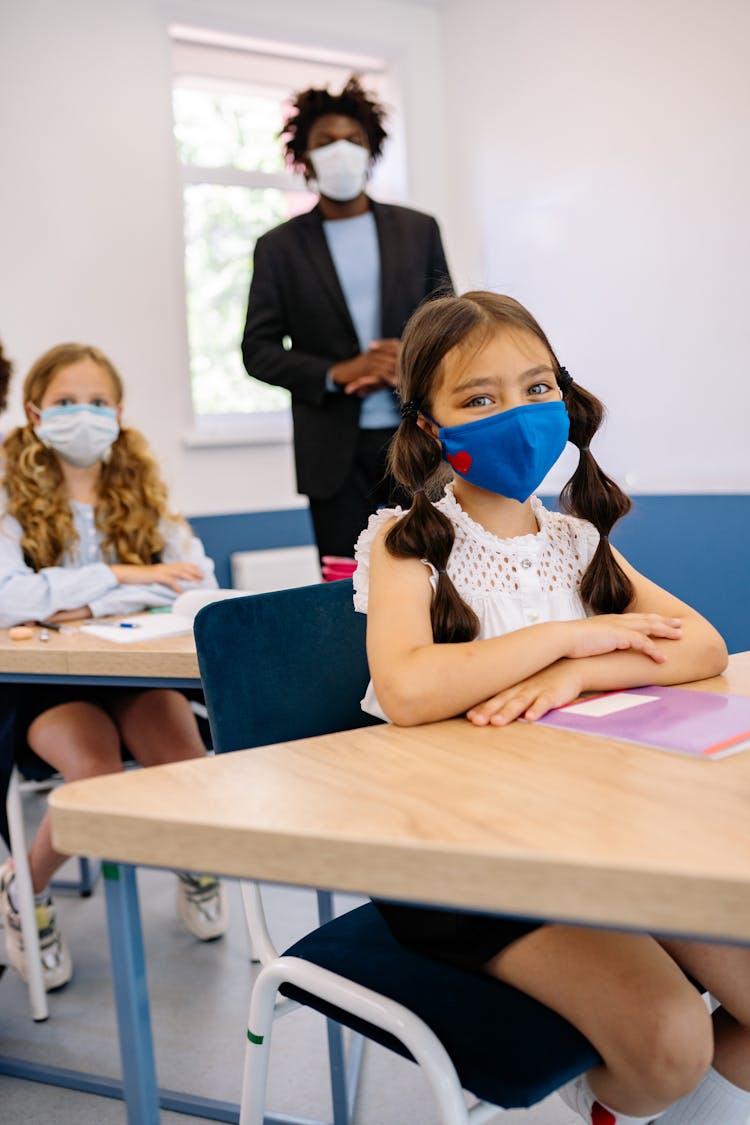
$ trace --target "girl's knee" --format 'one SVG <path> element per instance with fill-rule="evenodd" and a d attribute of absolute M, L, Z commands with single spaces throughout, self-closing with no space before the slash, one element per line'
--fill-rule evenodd
<path fill-rule="evenodd" d="M 683 1097 L 695 1088 L 710 1066 L 713 1055 L 713 1030 L 710 1015 L 697 991 L 692 995 L 680 994 L 668 997 L 656 996 L 646 1003 L 643 1018 L 633 1030 L 625 1064 L 637 1083 L 641 1092 L 666 1105 Z"/>
<path fill-rule="evenodd" d="M 60 771 L 66 781 L 80 780 L 120 772 L 123 768 L 123 763 L 119 751 L 115 754 L 94 748 L 80 748 L 71 762 L 70 767 Z"/>

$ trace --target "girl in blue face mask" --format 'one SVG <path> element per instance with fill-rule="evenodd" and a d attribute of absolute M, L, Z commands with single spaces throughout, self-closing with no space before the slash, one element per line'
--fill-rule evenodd
<path fill-rule="evenodd" d="M 64 344 L 47 351 L 32 367 L 22 388 L 28 423 L 11 431 L 4 443 L 4 476 L 0 507 L 0 628 L 33 621 L 61 622 L 168 606 L 185 587 L 216 587 L 212 563 L 186 523 L 168 509 L 166 489 L 143 436 L 122 424 L 123 385 L 118 373 L 102 351 L 86 345 Z M 120 770 L 122 744 L 143 766 L 204 756 L 205 750 L 188 698 L 176 691 L 52 686 L 16 689 L 16 754 L 21 758 L 33 752 L 69 780 Z M 71 957 L 57 925 L 55 908 L 46 886 L 64 859 L 52 846 L 47 815 L 34 838 L 30 856 L 45 985 L 49 991 L 66 983 L 72 975 Z M 197 937 L 208 940 L 223 933 L 228 922 L 223 891 L 217 879 L 186 874 L 178 877 L 177 910 L 185 926 Z M 0 915 L 5 922 L 7 960 L 26 978 L 27 972 L 11 860 L 0 869 Z"/>
<path fill-rule="evenodd" d="M 586 692 L 675 683 L 717 675 L 728 659 L 722 639 L 696 612 L 637 573 L 609 543 L 610 530 L 631 502 L 598 466 L 589 448 L 604 414 L 602 404 L 563 369 L 532 314 L 514 300 L 484 291 L 425 302 L 405 328 L 400 365 L 402 420 L 390 450 L 390 471 L 414 498 L 408 510 L 384 510 L 372 517 L 356 548 L 355 606 L 368 614 L 367 644 L 372 680 L 363 707 L 403 726 L 463 715 L 478 727 L 534 719 Z M 732 948 L 380 903 L 379 907 L 397 938 L 431 955 L 498 976 L 557 1010 L 592 1040 L 604 1062 L 562 1090 L 563 1099 L 587 1122 L 633 1125 L 662 1117 L 668 1125 L 744 1124 L 750 1110 L 750 997 L 747 951 Z M 578 450 L 578 465 L 560 496 L 561 513 L 546 510 L 534 494 L 569 442 Z M 687 973 L 728 1004 L 711 1020 Z"/>

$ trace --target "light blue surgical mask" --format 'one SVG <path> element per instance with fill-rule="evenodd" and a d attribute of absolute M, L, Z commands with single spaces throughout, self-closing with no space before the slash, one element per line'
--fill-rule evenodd
<path fill-rule="evenodd" d="M 116 408 L 84 404 L 72 404 L 47 408 L 41 411 L 39 424 L 34 427 L 36 434 L 43 443 L 70 464 L 79 467 L 88 467 L 105 458 L 119 434 L 120 430 Z"/>
<path fill-rule="evenodd" d="M 523 502 L 531 496 L 561 455 L 568 441 L 569 418 L 563 401 L 527 404 L 453 427 L 439 427 L 438 434 L 444 457 L 460 477 L 482 489 Z"/>

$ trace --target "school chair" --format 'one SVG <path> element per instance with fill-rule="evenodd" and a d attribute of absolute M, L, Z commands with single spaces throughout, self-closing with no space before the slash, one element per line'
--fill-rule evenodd
<path fill-rule="evenodd" d="M 26 951 L 27 986 L 32 1019 L 36 1022 L 45 1021 L 50 1013 L 42 973 L 33 889 L 28 858 L 28 843 L 24 820 L 23 797 L 34 792 L 45 791 L 64 782 L 60 774 L 34 754 L 29 754 L 20 762 L 12 762 L 5 797 L 5 824 L 1 826 L 7 839 L 15 870 L 17 895 L 24 947 Z M 101 865 L 82 856 L 78 857 L 79 879 L 53 879 L 50 885 L 52 891 L 71 891 L 85 897 L 92 895 Z M 8 709 L 0 718 L 4 725 L 0 735 L 7 750 L 8 741 L 14 741 L 12 712 Z M 204 742 L 209 746 L 210 740 L 207 723 L 200 715 L 199 704 L 190 702 L 196 714 Z M 123 750 L 126 763 L 133 764 L 129 754 Z"/>
<path fill-rule="evenodd" d="M 47 1020 L 49 1013 L 47 995 L 43 982 L 33 889 L 28 859 L 28 844 L 24 822 L 23 799 L 25 794 L 50 788 L 57 784 L 62 784 L 62 779 L 58 773 L 39 759 L 12 766 L 5 801 L 5 815 L 9 848 L 15 869 L 17 894 L 24 946 L 26 951 L 27 985 L 32 1019 L 37 1022 Z M 87 857 L 79 857 L 79 878 L 75 880 L 52 880 L 51 890 L 73 890 L 85 898 L 92 893 L 98 872 L 99 864 L 93 865 Z"/>
<path fill-rule="evenodd" d="M 446 965 L 407 949 L 394 940 L 374 905 L 366 903 L 318 927 L 278 957 L 267 929 L 258 884 L 246 884 L 242 890 L 252 942 L 262 964 L 251 995 L 240 1125 L 262 1125 L 271 1028 L 275 1017 L 293 1006 L 305 1005 L 421 1065 L 427 1077 L 445 1125 L 463 1125 L 488 1119 L 502 1107 L 528 1107 L 601 1060 L 592 1046 L 567 1021 L 528 996 L 492 978 Z M 365 616 L 354 612 L 351 579 L 269 593 L 208 606 L 198 614 L 194 626 L 202 681 L 216 753 L 347 730 L 377 722 L 358 706 L 369 679 L 365 649 Z M 334 1125 L 349 1125 L 357 1089 L 344 1079 L 341 1055 L 331 1057 Z M 482 1100 L 467 1112 L 464 1089 Z"/>

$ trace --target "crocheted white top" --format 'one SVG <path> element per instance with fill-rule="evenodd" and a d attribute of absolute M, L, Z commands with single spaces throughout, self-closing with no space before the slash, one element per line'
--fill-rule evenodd
<path fill-rule="evenodd" d="M 455 539 L 447 565 L 447 573 L 462 598 L 476 614 L 480 625 L 478 639 L 493 637 L 540 622 L 579 619 L 588 615 L 579 593 L 581 579 L 598 545 L 600 533 L 586 520 L 546 510 L 538 498 L 532 497 L 532 510 L 539 526 L 538 533 L 502 539 L 490 533 L 466 514 L 455 497 L 452 486 L 448 484 L 444 496 L 434 505 L 451 520 L 455 529 Z M 401 508 L 378 510 L 361 534 L 355 547 L 354 602 L 356 610 L 367 613 L 368 603 L 369 559 L 373 540 L 385 522 L 405 514 Z M 369 713 L 387 720 L 370 682 L 361 707 Z M 438 571 L 426 560 L 422 560 L 430 570 L 430 581 L 435 589 Z"/>

